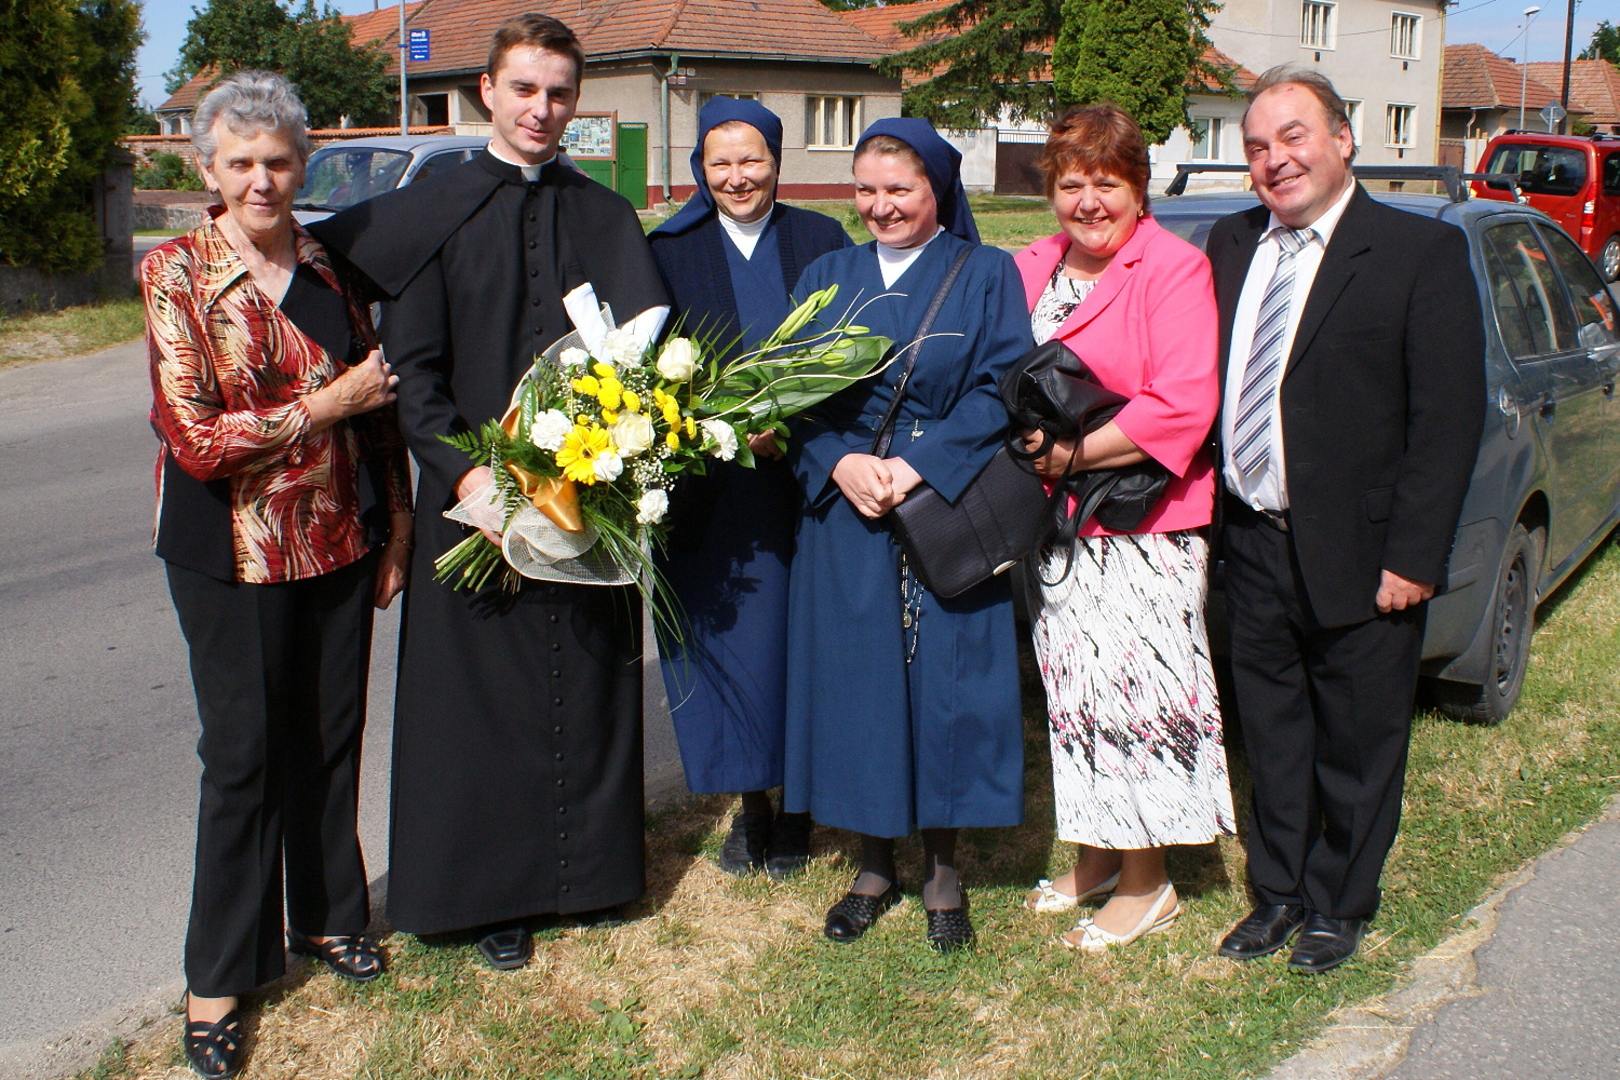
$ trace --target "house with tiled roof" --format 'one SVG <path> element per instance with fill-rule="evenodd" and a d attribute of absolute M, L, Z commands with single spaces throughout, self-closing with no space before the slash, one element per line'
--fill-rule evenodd
<path fill-rule="evenodd" d="M 1445 46 L 1442 92 L 1442 139 L 1480 143 L 1511 128 L 1541 124 L 1536 114 L 1548 104 L 1559 101 L 1559 92 L 1532 69 L 1501 56 L 1480 44 L 1464 43 Z M 1476 164 L 1478 147 L 1471 147 L 1468 165 Z M 1525 119 L 1520 121 L 1521 105 Z"/>
<path fill-rule="evenodd" d="M 1572 60 L 1570 76 L 1569 112 L 1604 134 L 1620 134 L 1620 68 L 1603 59 Z M 1527 65 L 1530 78 L 1561 89 L 1563 76 L 1563 62 L 1532 62 Z"/>

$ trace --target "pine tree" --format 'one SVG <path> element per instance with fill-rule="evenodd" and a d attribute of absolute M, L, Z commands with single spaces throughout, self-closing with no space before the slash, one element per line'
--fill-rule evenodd
<path fill-rule="evenodd" d="M 1620 68 L 1620 28 L 1612 24 L 1607 20 L 1602 20 L 1596 26 L 1589 44 L 1579 55 L 1579 59 L 1604 59 Z"/>
<path fill-rule="evenodd" d="M 1177 128 L 1188 124 L 1187 100 L 1194 80 L 1229 86 L 1229 75 L 1203 60 L 1210 43 L 1205 32 L 1218 5 L 1208 0 L 1063 0 L 1063 24 L 1053 51 L 1053 74 L 1060 103 L 1113 102 L 1134 117 L 1150 145 L 1160 144 Z"/>

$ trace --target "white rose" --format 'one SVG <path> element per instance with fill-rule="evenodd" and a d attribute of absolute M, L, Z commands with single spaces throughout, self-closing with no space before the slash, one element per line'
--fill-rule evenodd
<path fill-rule="evenodd" d="M 701 422 L 700 426 L 705 433 L 715 444 L 709 453 L 723 461 L 730 461 L 735 457 L 739 444 L 735 431 L 730 424 L 718 419 L 709 419 Z"/>
<path fill-rule="evenodd" d="M 595 457 L 592 464 L 597 481 L 611 482 L 617 479 L 623 472 L 623 459 L 617 452 L 610 450 Z"/>
<path fill-rule="evenodd" d="M 638 364 L 643 350 L 630 330 L 622 328 L 615 328 L 607 333 L 595 354 L 595 358 L 620 370 Z"/>
<path fill-rule="evenodd" d="M 589 363 L 590 355 L 585 349 L 577 347 L 569 347 L 561 351 L 558 358 L 559 364 L 564 368 L 583 368 Z"/>
<path fill-rule="evenodd" d="M 625 456 L 635 456 L 647 450 L 653 443 L 655 436 L 652 420 L 646 414 L 626 412 L 620 415 L 609 430 L 610 437 L 620 453 Z"/>
<path fill-rule="evenodd" d="M 671 382 L 679 383 L 688 381 L 694 374 L 696 362 L 696 348 L 690 339 L 677 337 L 670 340 L 664 346 L 657 359 L 656 366 L 660 376 Z"/>
<path fill-rule="evenodd" d="M 637 522 L 641 524 L 659 524 L 667 513 L 669 501 L 666 491 L 660 489 L 651 489 L 643 493 L 638 504 Z"/>
<path fill-rule="evenodd" d="M 535 416 L 529 433 L 531 442 L 540 449 L 552 452 L 561 449 L 569 432 L 573 429 L 574 423 L 567 415 L 553 408 Z"/>

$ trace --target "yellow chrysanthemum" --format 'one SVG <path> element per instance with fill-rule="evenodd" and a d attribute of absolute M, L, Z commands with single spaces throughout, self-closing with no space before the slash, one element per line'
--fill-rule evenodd
<path fill-rule="evenodd" d="M 598 362 L 591 367 L 594 374 L 603 379 L 616 378 L 616 370 L 608 364 Z"/>
<path fill-rule="evenodd" d="M 606 377 L 600 380 L 597 398 L 606 409 L 618 409 L 623 401 L 624 386 L 617 378 Z"/>
<path fill-rule="evenodd" d="M 680 450 L 680 439 L 678 431 L 672 430 L 667 433 L 665 438 L 666 444 L 671 451 Z"/>
<path fill-rule="evenodd" d="M 565 478 L 587 485 L 594 484 L 596 479 L 594 460 L 611 449 L 611 441 L 606 430 L 598 426 L 580 424 L 569 432 L 561 449 L 557 453 L 556 462 L 563 470 Z"/>
<path fill-rule="evenodd" d="M 694 418 L 689 415 L 685 417 L 684 423 L 686 435 L 688 439 L 692 439 L 696 437 L 696 427 Z"/>
<path fill-rule="evenodd" d="M 619 413 L 615 410 L 610 408 L 604 408 L 602 411 L 602 420 L 604 425 L 611 425 L 617 421 Z"/>
<path fill-rule="evenodd" d="M 570 386 L 578 393 L 596 397 L 600 390 L 600 384 L 597 378 L 587 375 L 572 380 Z"/>
<path fill-rule="evenodd" d="M 641 408 L 641 401 L 639 396 L 632 391 L 625 390 L 623 394 L 623 407 L 625 411 L 633 413 L 639 412 Z"/>

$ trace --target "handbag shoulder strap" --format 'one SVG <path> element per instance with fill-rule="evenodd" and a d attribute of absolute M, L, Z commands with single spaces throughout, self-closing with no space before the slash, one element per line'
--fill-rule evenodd
<path fill-rule="evenodd" d="M 928 334 L 949 293 L 973 249 L 970 245 L 964 247 L 955 257 L 924 315 L 913 340 L 907 348 L 907 356 L 902 373 L 895 387 L 894 397 L 877 430 L 872 451 L 874 456 L 885 457 L 892 441 L 894 425 L 924 340 Z"/>

